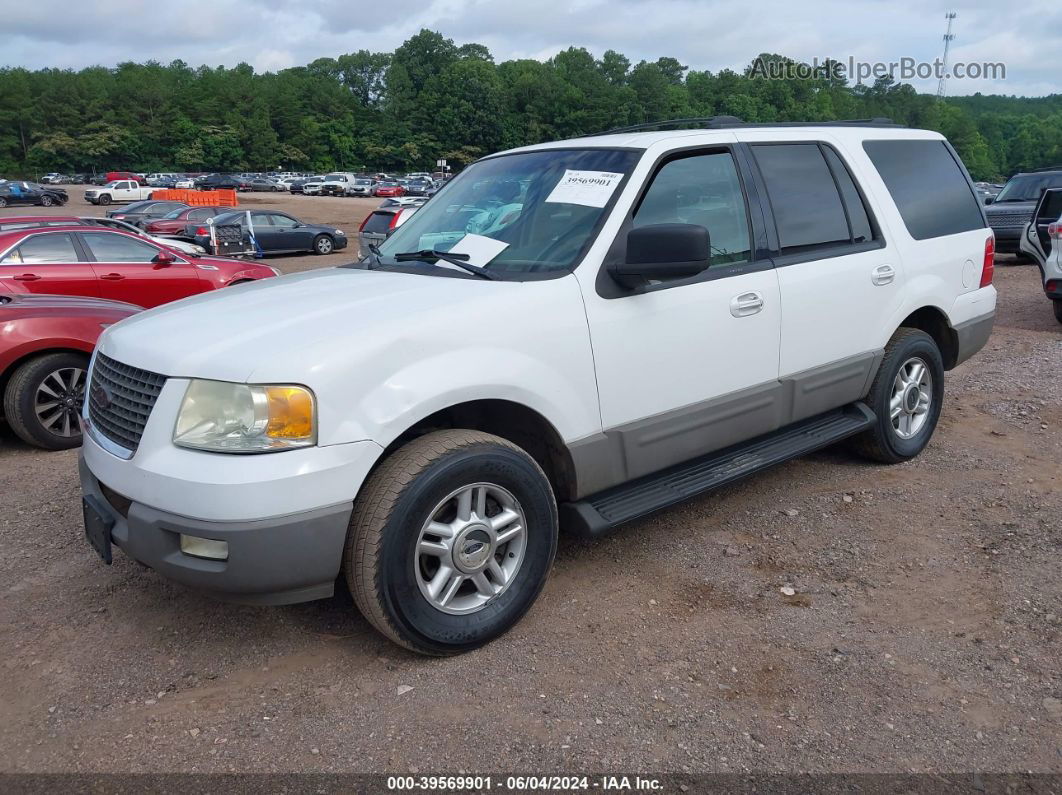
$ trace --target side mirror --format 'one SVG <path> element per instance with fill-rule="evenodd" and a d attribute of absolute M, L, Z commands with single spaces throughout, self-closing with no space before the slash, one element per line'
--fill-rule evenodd
<path fill-rule="evenodd" d="M 161 251 L 154 257 L 153 262 L 156 266 L 165 267 L 173 264 L 176 260 L 173 255 L 166 251 Z"/>
<path fill-rule="evenodd" d="M 993 203 L 994 201 L 994 197 L 990 196 L 986 196 L 984 200 L 984 205 L 989 205 Z"/>
<path fill-rule="evenodd" d="M 622 286 L 633 288 L 650 281 L 687 278 L 699 274 L 709 266 L 711 249 L 708 230 L 703 226 L 692 224 L 669 223 L 649 225 L 632 229 L 628 232 L 626 262 L 609 265 L 608 271 L 611 277 Z"/>

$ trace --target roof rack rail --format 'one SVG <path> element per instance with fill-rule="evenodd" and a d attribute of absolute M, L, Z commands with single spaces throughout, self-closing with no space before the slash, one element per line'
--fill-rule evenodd
<path fill-rule="evenodd" d="M 672 129 L 687 127 L 694 129 L 717 129 L 740 128 L 775 127 L 857 126 L 862 127 L 903 127 L 887 117 L 878 117 L 862 119 L 808 122 L 765 122 L 761 123 L 745 122 L 738 117 L 727 115 L 717 115 L 717 116 L 656 121 L 605 130 L 592 135 L 600 135 Z"/>
<path fill-rule="evenodd" d="M 1062 165 L 1055 165 L 1049 166 L 1039 167 L 1031 170 L 1032 173 L 1040 172 L 1053 171 L 1062 171 Z"/>

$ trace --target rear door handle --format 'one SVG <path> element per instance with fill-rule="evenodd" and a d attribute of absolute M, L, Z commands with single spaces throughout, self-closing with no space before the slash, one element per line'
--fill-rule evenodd
<path fill-rule="evenodd" d="M 730 311 L 733 316 L 738 318 L 743 317 L 757 313 L 762 310 L 764 303 L 763 296 L 756 292 L 749 292 L 735 296 L 730 303 Z"/>
<path fill-rule="evenodd" d="M 872 283 L 876 286 L 882 286 L 893 282 L 896 274 L 895 269 L 890 264 L 884 264 L 875 268 L 872 272 Z"/>
<path fill-rule="evenodd" d="M 40 280 L 41 278 L 39 275 L 30 273 L 26 273 L 28 274 L 23 274 L 14 276 L 13 279 L 17 281 L 23 281 L 28 282 Z"/>
<path fill-rule="evenodd" d="M 116 281 L 121 280 L 125 278 L 123 275 L 116 273 L 110 273 L 99 276 L 100 280 Z"/>

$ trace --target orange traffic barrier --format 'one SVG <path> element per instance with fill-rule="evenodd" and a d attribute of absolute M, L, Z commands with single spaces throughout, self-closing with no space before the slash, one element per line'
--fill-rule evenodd
<path fill-rule="evenodd" d="M 152 192 L 151 198 L 161 200 L 179 201 L 192 206 L 215 206 L 236 207 L 238 203 L 236 190 L 201 191 L 182 189 L 160 189 Z"/>

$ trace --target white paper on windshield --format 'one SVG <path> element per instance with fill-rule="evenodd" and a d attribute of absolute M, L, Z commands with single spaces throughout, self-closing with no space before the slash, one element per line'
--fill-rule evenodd
<path fill-rule="evenodd" d="M 467 254 L 469 258 L 467 262 L 481 267 L 485 266 L 509 246 L 509 244 L 489 237 L 473 234 L 467 234 L 449 249 L 448 254 Z M 446 261 L 441 261 L 437 264 L 444 265 Z"/>
<path fill-rule="evenodd" d="M 603 208 L 622 179 L 624 174 L 611 172 L 579 170 L 566 170 L 564 175 L 544 202 L 575 204 Z"/>

